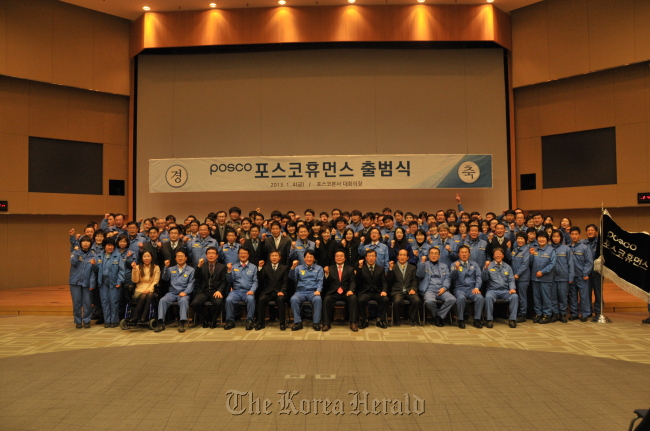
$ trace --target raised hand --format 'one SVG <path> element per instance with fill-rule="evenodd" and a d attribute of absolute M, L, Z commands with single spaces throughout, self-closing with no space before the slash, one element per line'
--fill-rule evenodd
<path fill-rule="evenodd" d="M 132 251 L 130 249 L 127 253 L 127 257 L 129 257 L 133 255 Z"/>
<path fill-rule="evenodd" d="M 315 243 L 315 247 L 318 248 L 319 248 L 320 244 L 320 240 L 316 240 Z"/>
<path fill-rule="evenodd" d="M 140 242 L 139 244 L 138 242 L 138 245 L 141 251 L 144 247 L 144 243 Z"/>
<path fill-rule="evenodd" d="M 134 270 L 137 266 L 137 263 L 136 262 L 132 262 L 131 266 Z"/>
<path fill-rule="evenodd" d="M 187 243 L 189 241 L 190 237 L 188 236 L 184 236 L 183 241 L 183 242 Z"/>
<path fill-rule="evenodd" d="M 489 267 L 490 261 L 486 261 L 485 264 L 484 268 L 487 269 Z"/>
<path fill-rule="evenodd" d="M 345 247 L 347 243 L 348 242 L 344 239 L 341 240 L 341 244 L 344 248 Z"/>
<path fill-rule="evenodd" d="M 259 267 L 263 267 L 265 263 L 265 261 L 264 260 L 260 260 L 258 264 Z"/>
<path fill-rule="evenodd" d="M 232 270 L 232 265 L 233 267 L 232 263 L 228 263 L 227 266 L 228 273 L 229 272 L 233 271 Z"/>
<path fill-rule="evenodd" d="M 360 241 L 362 244 L 365 243 L 365 238 L 363 235 L 360 239 Z"/>
<path fill-rule="evenodd" d="M 413 253 L 415 257 L 418 257 L 419 253 L 419 251 L 417 250 L 413 250 Z"/>
<path fill-rule="evenodd" d="M 362 268 L 363 266 L 364 260 L 359 260 L 359 268 Z"/>
<path fill-rule="evenodd" d="M 327 276 L 329 276 L 329 267 L 326 266 L 324 269 L 324 274 Z"/>
<path fill-rule="evenodd" d="M 391 240 L 391 244 L 390 247 L 393 248 L 394 248 L 395 242 L 395 240 Z"/>
<path fill-rule="evenodd" d="M 426 262 L 426 256 L 422 256 L 421 258 L 421 262 L 424 263 Z"/>
<path fill-rule="evenodd" d="M 394 266 L 394 262 L 392 261 L 390 261 L 389 265 L 389 269 L 392 270 L 393 270 Z"/>
<path fill-rule="evenodd" d="M 162 248 L 162 242 L 158 241 L 157 240 L 157 244 L 156 242 L 158 249 L 160 249 Z"/>
<path fill-rule="evenodd" d="M 75 233 L 75 229 L 73 228 L 74 229 L 70 229 L 69 234 L 71 236 L 73 236 Z"/>
<path fill-rule="evenodd" d="M 455 199 L 459 205 L 461 202 L 461 198 L 459 193 L 456 193 L 456 195 Z"/>
<path fill-rule="evenodd" d="M 456 261 L 455 264 L 456 269 L 458 269 L 460 266 L 460 261 Z"/>
<path fill-rule="evenodd" d="M 95 265 L 96 263 L 96 259 L 94 258 L 90 260 L 91 265 Z"/>
<path fill-rule="evenodd" d="M 165 260 L 164 263 L 165 268 L 169 267 L 171 262 L 169 261 L 171 260 Z"/>
<path fill-rule="evenodd" d="M 296 241 L 292 241 L 291 246 L 292 249 L 295 249 L 296 245 Z"/>
<path fill-rule="evenodd" d="M 298 266 L 299 262 L 298 260 L 294 260 L 292 263 L 292 265 L 291 269 L 295 269 Z"/>
<path fill-rule="evenodd" d="M 205 259 L 204 258 L 200 258 L 198 262 L 198 266 L 199 268 L 202 267 L 205 261 Z"/>

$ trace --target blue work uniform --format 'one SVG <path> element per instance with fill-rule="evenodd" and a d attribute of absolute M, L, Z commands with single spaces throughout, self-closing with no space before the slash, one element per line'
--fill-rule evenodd
<path fill-rule="evenodd" d="M 381 236 L 381 240 L 384 244 L 389 245 L 391 241 L 395 239 L 394 235 L 396 227 L 394 225 L 393 228 L 389 230 L 389 229 L 385 228 L 385 227 L 380 229 Z"/>
<path fill-rule="evenodd" d="M 591 295 L 589 281 L 584 279 L 584 277 L 589 277 L 592 272 L 593 266 L 593 256 L 590 247 L 581 241 L 575 243 L 571 243 L 569 246 L 573 256 L 574 270 L 574 276 L 573 283 L 569 285 L 569 298 L 571 317 L 578 317 L 579 313 L 584 317 L 588 317 L 591 313 Z"/>
<path fill-rule="evenodd" d="M 221 246 L 219 247 L 218 254 L 219 263 L 220 262 L 226 265 L 229 263 L 234 264 L 238 262 L 239 260 L 238 254 L 241 247 L 241 243 L 235 241 L 232 245 L 226 242 Z"/>
<path fill-rule="evenodd" d="M 593 267 L 588 281 L 589 282 L 590 294 L 589 299 L 591 304 L 591 293 L 593 293 L 594 301 L 590 308 L 597 318 L 601 313 L 602 283 L 601 276 Z M 598 259 L 600 255 L 599 242 L 599 236 L 582 240 L 583 244 L 587 245 L 590 249 L 594 261 Z"/>
<path fill-rule="evenodd" d="M 315 252 L 315 243 L 311 241 L 307 240 L 303 241 L 302 239 L 298 238 L 295 242 L 295 246 L 290 249 L 289 258 L 289 262 L 292 262 L 297 259 L 300 265 L 305 265 L 304 257 L 304 253 L 308 250 Z"/>
<path fill-rule="evenodd" d="M 432 247 L 433 246 L 426 241 L 421 244 L 415 243 L 415 245 L 412 245 L 412 251 L 414 255 L 415 260 L 414 265 L 417 266 L 417 263 L 421 261 L 421 257 L 424 256 L 428 258 L 429 252 Z"/>
<path fill-rule="evenodd" d="M 91 284 L 93 288 L 99 288 L 100 297 L 105 321 L 107 323 L 115 324 L 119 322 L 119 303 L 121 292 L 120 288 L 124 281 L 125 271 L 121 253 L 116 249 L 110 255 L 103 252 L 98 255 L 94 275 L 91 279 Z"/>
<path fill-rule="evenodd" d="M 552 297 L 557 295 L 553 281 L 556 258 L 556 253 L 552 246 L 548 244 L 542 248 L 538 246 L 534 248 L 535 252 L 531 257 L 531 277 L 533 285 L 534 307 L 536 315 L 550 317 L 552 314 Z M 542 278 L 536 275 L 539 270 L 543 273 Z"/>
<path fill-rule="evenodd" d="M 426 306 L 431 312 L 434 317 L 438 316 L 444 319 L 455 303 L 457 299 L 448 291 L 452 281 L 449 276 L 449 269 L 444 263 L 438 262 L 432 262 L 428 260 L 424 263 L 420 261 L 417 266 L 416 276 L 420 279 L 419 288 L 419 292 L 424 301 Z M 443 306 L 437 311 L 437 299 L 443 300 Z M 441 288 L 446 290 L 441 294 L 438 293 Z"/>
<path fill-rule="evenodd" d="M 309 266 L 302 264 L 289 271 L 289 278 L 296 283 L 296 291 L 291 298 L 291 306 L 294 318 L 294 323 L 301 323 L 301 304 L 308 301 L 312 303 L 313 309 L 313 324 L 320 324 L 322 309 L 322 299 L 320 295 L 315 295 L 315 292 L 322 292 L 323 287 L 324 273 L 323 268 L 316 264 Z"/>
<path fill-rule="evenodd" d="M 516 290 L 516 286 L 512 269 L 507 263 L 503 262 L 499 265 L 496 261 L 492 261 L 487 268 L 482 269 L 482 279 L 487 282 L 487 290 L 485 298 L 485 307 L 486 317 L 488 321 L 492 321 L 494 305 L 497 299 L 503 299 L 508 301 L 509 307 L 509 320 L 516 320 L 519 304 L 519 298 L 517 293 L 510 293 L 510 290 Z"/>
<path fill-rule="evenodd" d="M 226 298 L 226 319 L 231 322 L 235 322 L 235 307 L 238 302 L 242 301 L 246 303 L 247 313 L 247 320 L 252 320 L 255 315 L 255 295 L 248 295 L 249 291 L 255 292 L 258 286 L 257 271 L 257 267 L 249 262 L 242 266 L 242 262 L 238 262 L 232 265 L 232 270 L 227 273 L 227 283 L 232 289 Z"/>
<path fill-rule="evenodd" d="M 467 299 L 474 301 L 474 320 L 481 319 L 481 315 L 484 307 L 484 297 L 480 293 L 473 293 L 474 288 L 480 290 L 482 283 L 482 274 L 479 266 L 475 262 L 469 261 L 458 261 L 460 265 L 457 269 L 455 264 L 451 266 L 450 277 L 455 283 L 454 295 L 456 299 L 456 305 L 459 320 L 465 320 L 465 314 L 464 312 Z"/>
<path fill-rule="evenodd" d="M 194 285 L 194 277 L 195 269 L 186 264 L 182 269 L 179 265 L 164 268 L 162 279 L 169 282 L 169 291 L 160 299 L 158 307 L 158 319 L 164 322 L 167 310 L 170 304 L 174 302 L 178 302 L 180 313 L 180 322 L 187 321 L 187 316 L 190 300 L 190 294 L 192 293 Z M 180 293 L 185 293 L 185 296 L 180 296 Z"/>
<path fill-rule="evenodd" d="M 513 276 L 518 276 L 515 283 L 519 300 L 519 305 L 518 316 L 526 316 L 527 312 L 528 298 L 528 292 L 530 285 L 530 247 L 526 244 L 520 248 L 515 242 L 515 245 L 511 252 L 511 261 Z"/>
<path fill-rule="evenodd" d="M 94 270 L 91 260 L 96 258 L 95 252 L 90 249 L 86 252 L 81 249 L 71 251 L 70 262 L 70 268 L 69 283 L 73 306 L 74 323 L 78 324 L 83 323 L 89 324 L 92 314 L 92 296 L 90 291 L 91 285 L 91 280 Z"/>
<path fill-rule="evenodd" d="M 205 251 L 210 247 L 219 248 L 217 241 L 213 238 L 209 236 L 203 239 L 199 236 L 198 236 L 191 241 L 186 242 L 186 246 L 189 252 L 189 264 L 193 267 L 197 267 L 200 259 L 206 259 Z"/>
<path fill-rule="evenodd" d="M 556 255 L 556 262 L 554 270 L 554 276 L 553 280 L 557 294 L 551 298 L 552 308 L 553 314 L 559 315 L 563 315 L 567 314 L 568 301 L 569 285 L 573 283 L 574 275 L 573 255 L 570 248 L 563 243 L 558 244 L 551 244 L 555 251 Z"/>
<path fill-rule="evenodd" d="M 380 242 L 364 244 L 363 243 L 359 245 L 358 253 L 360 257 L 364 257 L 369 250 L 375 250 L 377 257 L 376 264 L 384 268 L 386 273 L 388 272 L 389 264 L 389 257 L 388 248 L 385 243 Z"/>
<path fill-rule="evenodd" d="M 470 260 L 478 264 L 481 269 L 487 260 L 486 253 L 487 242 L 479 238 L 472 240 L 468 235 L 464 241 L 464 245 L 467 245 L 470 249 Z"/>
<path fill-rule="evenodd" d="M 453 261 L 458 260 L 457 249 L 456 243 L 450 238 L 443 240 L 442 238 L 438 238 L 438 240 L 433 242 L 433 247 L 438 248 L 440 252 L 440 262 L 445 264 L 447 267 L 451 267 Z M 445 246 L 449 245 L 451 250 L 447 250 Z"/>
<path fill-rule="evenodd" d="M 356 224 L 352 222 L 346 226 L 349 228 L 355 233 L 361 232 L 364 228 L 364 227 L 361 221 L 360 222 Z"/>

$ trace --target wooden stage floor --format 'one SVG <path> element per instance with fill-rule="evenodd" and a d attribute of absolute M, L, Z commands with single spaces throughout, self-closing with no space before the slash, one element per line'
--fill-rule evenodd
<path fill-rule="evenodd" d="M 72 305 L 68 284 L 59 286 L 33 287 L 23 288 L 3 289 L 0 294 L 0 315 L 33 315 L 68 316 L 72 314 Z M 647 312 L 647 304 L 641 300 L 629 294 L 610 282 L 605 282 L 604 289 L 604 295 L 605 303 L 604 312 Z"/>

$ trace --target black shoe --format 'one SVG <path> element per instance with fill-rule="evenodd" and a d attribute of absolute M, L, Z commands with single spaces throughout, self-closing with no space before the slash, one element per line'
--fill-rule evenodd
<path fill-rule="evenodd" d="M 104 323 L 104 327 L 106 328 L 110 328 L 111 326 L 111 324 L 109 323 Z"/>
<path fill-rule="evenodd" d="M 558 320 L 558 315 L 556 314 L 552 314 L 551 318 L 550 319 L 550 323 L 554 323 L 558 321 L 559 319 Z"/>
<path fill-rule="evenodd" d="M 178 332 L 182 333 L 185 332 L 185 324 L 182 320 L 179 324 L 178 328 Z"/>
<path fill-rule="evenodd" d="M 265 328 L 265 324 L 263 323 L 259 323 L 255 326 L 255 330 L 258 331 Z"/>
<path fill-rule="evenodd" d="M 155 332 L 160 332 L 165 330 L 165 326 L 163 322 L 159 321 L 154 331 Z"/>
<path fill-rule="evenodd" d="M 461 329 L 465 329 L 466 326 L 465 325 L 464 320 L 458 320 L 458 327 Z"/>
<path fill-rule="evenodd" d="M 562 314 L 560 315 L 559 316 L 559 321 L 563 323 L 567 323 L 567 319 L 566 315 Z"/>
<path fill-rule="evenodd" d="M 211 322 L 207 322 L 209 321 L 206 319 L 204 320 L 203 320 L 202 324 L 203 328 L 209 328 L 211 326 Z"/>
<path fill-rule="evenodd" d="M 479 319 L 474 319 L 473 324 L 474 327 L 480 329 L 482 328 L 482 325 Z"/>
<path fill-rule="evenodd" d="M 582 322 L 586 322 L 588 321 L 588 317 L 581 317 L 580 320 Z"/>
<path fill-rule="evenodd" d="M 401 326 L 401 321 L 396 319 L 396 321 L 395 319 L 392 323 L 392 326 Z"/>
<path fill-rule="evenodd" d="M 224 330 L 229 330 L 235 328 L 235 322 L 231 320 L 229 320 L 224 327 Z"/>
<path fill-rule="evenodd" d="M 191 326 L 187 325 L 192 329 L 196 328 L 202 325 L 200 321 L 199 320 L 195 318 Z"/>
<path fill-rule="evenodd" d="M 90 323 L 83 323 L 83 327 L 86 329 L 90 328 Z"/>
<path fill-rule="evenodd" d="M 321 331 L 321 325 L 316 323 L 315 322 L 312 326 L 313 330 L 316 331 Z"/>
<path fill-rule="evenodd" d="M 409 326 L 414 327 L 412 326 L 416 326 L 416 324 L 415 320 L 410 318 L 409 321 Z"/>
<path fill-rule="evenodd" d="M 650 317 L 648 318 L 647 318 L 643 320 L 642 321 L 643 324 L 650 324 Z"/>
<path fill-rule="evenodd" d="M 493 321 L 491 320 L 489 320 L 487 321 L 485 326 L 488 328 L 493 328 Z"/>
<path fill-rule="evenodd" d="M 326 332 L 330 330 L 331 329 L 330 325 L 323 325 L 321 329 L 322 332 Z"/>
<path fill-rule="evenodd" d="M 218 327 L 219 325 L 218 321 L 215 319 L 211 322 L 210 327 L 212 329 L 214 329 Z"/>
<path fill-rule="evenodd" d="M 445 325 L 443 319 L 439 316 L 435 316 L 434 321 L 435 326 L 438 327 L 444 327 Z"/>
<path fill-rule="evenodd" d="M 300 323 L 294 323 L 294 324 L 291 329 L 293 331 L 303 330 L 303 326 L 302 322 L 298 322 Z"/>
<path fill-rule="evenodd" d="M 368 327 L 369 326 L 368 321 L 367 319 L 365 320 L 359 325 L 359 329 L 364 329 Z"/>
<path fill-rule="evenodd" d="M 286 323 L 281 323 L 280 325 L 280 329 L 281 331 L 285 331 L 286 329 Z"/>
<path fill-rule="evenodd" d="M 592 322 L 597 323 L 599 319 L 599 316 L 595 315 L 592 320 Z"/>
<path fill-rule="evenodd" d="M 545 315 L 539 322 L 541 324 L 546 324 L 551 323 L 551 319 L 550 317 Z"/>
<path fill-rule="evenodd" d="M 101 316 L 97 319 L 96 324 L 99 325 L 104 324 L 105 322 L 104 318 L 102 317 L 104 316 Z"/>
<path fill-rule="evenodd" d="M 516 320 L 516 323 L 525 323 L 526 321 L 526 316 L 524 315 L 520 315 L 522 316 L 518 316 Z"/>
<path fill-rule="evenodd" d="M 82 329 L 83 327 L 84 326 L 80 323 L 77 323 L 76 325 L 76 329 Z"/>
<path fill-rule="evenodd" d="M 376 325 L 376 326 L 380 328 L 385 329 L 387 328 L 387 324 L 386 322 L 381 320 L 377 320 Z"/>
<path fill-rule="evenodd" d="M 512 328 L 516 328 L 517 326 L 516 320 L 509 320 L 509 327 Z"/>
<path fill-rule="evenodd" d="M 246 322 L 246 330 L 249 331 L 253 329 L 253 320 L 251 319 L 247 319 Z"/>
<path fill-rule="evenodd" d="M 578 319 L 580 318 L 576 315 L 571 315 L 568 319 L 569 321 L 573 321 Z"/>
<path fill-rule="evenodd" d="M 542 321 L 542 316 L 536 315 L 533 320 L 533 323 L 540 323 L 541 319 Z"/>

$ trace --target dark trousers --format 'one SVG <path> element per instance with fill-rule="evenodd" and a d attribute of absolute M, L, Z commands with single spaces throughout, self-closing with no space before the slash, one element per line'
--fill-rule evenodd
<path fill-rule="evenodd" d="M 350 318 L 350 323 L 358 323 L 358 317 L 359 305 L 357 296 L 354 294 L 347 296 L 346 292 L 339 294 L 335 292 L 333 293 L 327 294 L 324 300 L 323 319 L 323 325 L 330 326 L 333 319 L 335 305 L 337 301 L 341 301 L 345 302 Z"/>
<path fill-rule="evenodd" d="M 409 312 L 409 319 L 416 321 L 418 320 L 418 312 L 422 307 L 422 303 L 420 299 L 418 294 L 404 294 L 401 293 L 392 295 L 391 299 L 393 303 L 393 313 L 395 322 L 399 322 L 402 316 L 402 301 L 406 300 L 410 301 Z"/>
<path fill-rule="evenodd" d="M 214 293 L 201 293 L 196 295 L 190 305 L 190 307 L 194 310 L 196 322 L 205 320 L 206 313 L 205 312 L 205 303 L 209 301 L 211 302 L 215 309 L 215 313 L 212 320 L 217 320 L 221 314 L 223 308 L 224 298 L 220 298 L 214 297 Z"/>
<path fill-rule="evenodd" d="M 261 294 L 257 301 L 257 305 L 258 323 L 265 323 L 265 315 L 266 309 L 270 301 L 275 301 L 277 305 L 279 315 L 279 319 L 280 323 L 286 323 L 286 314 L 285 301 L 286 295 L 278 295 L 277 292 L 268 292 L 270 293 Z M 270 311 L 270 317 L 272 314 Z"/>
<path fill-rule="evenodd" d="M 137 304 L 135 308 L 131 314 L 131 320 L 135 320 L 137 319 L 144 320 L 148 320 L 149 316 L 150 306 L 154 298 L 154 294 L 155 293 L 151 292 L 146 294 L 143 293 L 138 296 L 138 300 Z"/>
<path fill-rule="evenodd" d="M 594 300 L 592 304 L 591 310 L 597 318 L 601 313 L 602 286 L 601 279 L 601 274 L 593 270 L 590 275 L 588 280 L 591 292 L 593 292 Z M 591 293 L 590 295 L 590 301 L 591 299 Z"/>
<path fill-rule="evenodd" d="M 368 291 L 358 295 L 359 315 L 360 322 L 364 322 L 367 318 L 366 310 L 369 301 L 373 300 L 377 302 L 378 306 L 378 316 L 381 321 L 386 321 L 386 316 L 389 300 L 389 296 L 381 296 L 379 292 L 375 291 Z"/>

